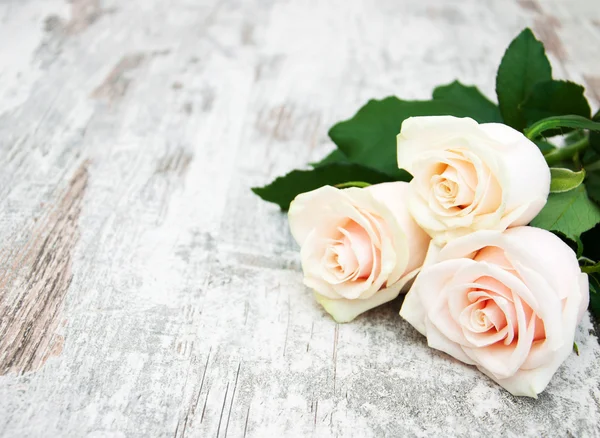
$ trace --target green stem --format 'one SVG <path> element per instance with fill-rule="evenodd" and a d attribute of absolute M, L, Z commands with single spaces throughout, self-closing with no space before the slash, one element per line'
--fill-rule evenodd
<path fill-rule="evenodd" d="M 536 122 L 528 128 L 524 130 L 524 134 L 531 140 L 533 140 L 539 136 L 542 132 L 556 128 L 563 128 L 586 129 L 600 132 L 600 123 L 581 116 L 571 115 L 562 115 L 564 116 L 549 117 Z"/>
<path fill-rule="evenodd" d="M 555 149 L 546 154 L 545 158 L 548 165 L 551 166 L 564 160 L 570 159 L 578 153 L 584 150 L 589 144 L 589 137 L 586 135 L 585 137 L 578 141 L 569 145 Z"/>
<path fill-rule="evenodd" d="M 524 133 L 528 139 L 533 140 L 539 136 L 542 132 L 554 126 L 556 121 L 552 118 L 548 118 L 539 121 L 534 124 L 528 128 L 524 130 Z"/>

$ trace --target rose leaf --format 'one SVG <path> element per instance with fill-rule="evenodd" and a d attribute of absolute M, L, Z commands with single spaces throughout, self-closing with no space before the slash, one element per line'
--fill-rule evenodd
<path fill-rule="evenodd" d="M 585 170 L 575 171 L 564 168 L 550 168 L 551 174 L 551 178 L 550 193 L 560 193 L 572 190 L 582 184 L 585 177 Z"/>
<path fill-rule="evenodd" d="M 263 187 L 256 187 L 251 190 L 264 200 L 278 204 L 283 211 L 287 210 L 290 204 L 297 195 L 306 192 L 311 191 L 326 185 L 334 185 L 355 181 L 373 184 L 399 180 L 381 172 L 357 164 L 337 163 L 333 163 L 308 170 L 295 170 L 284 176 L 276 178 L 273 182 Z M 410 175 L 405 172 L 403 180 L 410 180 Z"/>
<path fill-rule="evenodd" d="M 585 185 L 581 184 L 576 189 L 561 193 L 551 193 L 546 204 L 539 214 L 534 218 L 530 225 L 551 231 L 557 231 L 563 234 L 568 238 L 575 241 L 579 238 L 582 233 L 592 228 L 600 222 L 600 207 L 590 200 L 586 191 Z"/>
<path fill-rule="evenodd" d="M 585 182 L 587 189 L 588 194 L 591 199 L 600 205 L 600 171 L 596 170 L 597 171 L 587 172 Z"/>
<path fill-rule="evenodd" d="M 476 120 L 480 123 L 495 122 L 503 123 L 503 120 L 497 105 L 492 102 L 485 96 L 474 86 L 467 86 L 457 81 L 450 83 L 451 84 L 436 87 L 433 92 L 433 100 L 451 102 L 463 108 L 470 117 Z"/>
<path fill-rule="evenodd" d="M 591 149 L 595 151 L 596 153 L 600 153 L 600 132 L 596 131 L 591 131 L 590 134 L 589 138 L 590 144 Z M 600 122 L 600 110 L 598 110 L 591 120 L 593 120 L 597 122 Z"/>
<path fill-rule="evenodd" d="M 526 28 L 511 42 L 505 53 L 498 69 L 496 80 L 496 91 L 500 110 L 505 123 L 520 131 L 526 126 L 526 121 L 520 106 L 525 100 L 535 85 L 540 82 L 551 80 L 551 66 L 546 56 L 543 44 L 535 38 L 531 30 Z"/>
<path fill-rule="evenodd" d="M 542 119 L 555 116 L 559 116 L 567 114 L 574 115 L 578 115 L 586 118 L 590 118 L 591 112 L 589 104 L 584 95 L 584 87 L 575 83 L 566 81 L 549 80 L 542 82 L 536 84 L 527 98 L 521 106 L 528 126 Z M 550 136 L 563 134 L 566 130 L 555 129 L 555 130 L 545 132 L 545 136 Z"/>
<path fill-rule="evenodd" d="M 317 162 L 311 163 L 309 164 L 313 167 L 318 167 L 329 164 L 334 163 L 350 163 L 347 157 L 342 151 L 338 149 L 334 149 L 334 150 L 321 160 Z"/>

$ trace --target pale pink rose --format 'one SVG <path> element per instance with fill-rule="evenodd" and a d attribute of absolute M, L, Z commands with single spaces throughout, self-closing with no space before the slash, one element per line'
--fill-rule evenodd
<path fill-rule="evenodd" d="M 432 244 L 425 265 L 405 298 L 399 314 L 427 338 L 429 346 L 442 351 L 468 364 L 474 365 L 514 395 L 535 397 L 544 390 L 555 372 L 572 351 L 576 327 L 587 308 L 589 300 L 588 279 L 586 274 L 581 273 L 575 253 L 555 235 L 545 230 L 525 226 L 508 229 L 504 232 L 492 231 L 479 231 L 452 241 L 441 249 Z"/>
<path fill-rule="evenodd" d="M 480 124 L 469 118 L 458 118 L 450 116 L 434 116 L 430 117 L 413 117 L 405 120 L 397 139 L 399 167 L 405 169 L 413 175 L 409 209 L 417 223 L 429 233 L 437 244 L 442 244 L 455 238 L 477 230 L 503 230 L 512 226 L 526 225 L 536 216 L 546 203 L 550 186 L 550 171 L 539 148 L 521 133 L 506 125 L 497 123 Z"/>
<path fill-rule="evenodd" d="M 428 235 L 420 229 L 408 213 L 405 203 L 409 184 L 401 182 L 374 185 L 364 188 L 339 189 L 327 186 L 299 195 L 291 204 L 288 215 L 291 232 L 301 248 L 301 257 L 305 284 L 314 290 L 316 299 L 337 322 L 347 322 L 364 312 L 391 300 L 398 296 L 404 284 L 412 279 L 422 265 L 430 239 Z"/>

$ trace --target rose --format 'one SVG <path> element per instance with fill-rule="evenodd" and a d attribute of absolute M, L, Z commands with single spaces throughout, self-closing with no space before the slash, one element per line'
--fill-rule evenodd
<path fill-rule="evenodd" d="M 439 245 L 452 239 L 479 229 L 503 230 L 511 226 L 526 225 L 536 216 L 545 204 L 549 193 L 550 173 L 543 156 L 536 145 L 519 132 L 503 124 L 495 123 L 480 124 L 469 118 L 459 118 L 448 116 L 416 117 L 406 119 L 397 138 L 398 154 L 398 166 L 405 169 L 413 175 L 408 208 L 418 224 L 430 234 Z"/>
<path fill-rule="evenodd" d="M 479 231 L 452 241 L 442 249 L 431 244 L 425 265 L 405 298 L 399 314 L 427 338 L 429 346 L 442 351 L 465 363 L 474 365 L 514 395 L 536 396 L 545 389 L 553 374 L 572 351 L 575 329 L 589 303 L 588 278 L 580 271 L 575 253 L 554 234 L 541 229 L 530 227 L 517 227 L 504 231 Z"/>
<path fill-rule="evenodd" d="M 305 284 L 314 290 L 316 299 L 337 322 L 348 322 L 367 310 L 394 299 L 406 283 L 413 278 L 424 259 L 430 239 L 411 218 L 405 205 L 405 201 L 408 191 L 408 183 L 397 182 L 374 185 L 364 188 L 339 189 L 329 186 L 298 195 L 289 207 L 289 221 L 291 232 L 301 248 L 301 258 Z"/>

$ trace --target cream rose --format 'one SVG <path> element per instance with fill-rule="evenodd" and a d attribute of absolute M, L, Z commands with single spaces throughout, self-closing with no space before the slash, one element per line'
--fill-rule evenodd
<path fill-rule="evenodd" d="M 535 397 L 544 390 L 555 372 L 572 351 L 576 327 L 589 303 L 588 277 L 581 272 L 574 252 L 554 234 L 537 228 L 523 226 L 503 231 L 479 231 L 451 242 L 442 249 L 432 244 L 425 265 L 405 298 L 400 315 L 427 337 L 429 346 L 442 351 L 468 364 L 475 365 L 483 372 L 514 395 Z"/>
<path fill-rule="evenodd" d="M 543 156 L 536 145 L 519 132 L 504 124 L 494 123 L 479 124 L 470 118 L 458 118 L 450 116 L 414 117 L 405 120 L 397 138 L 398 154 L 398 166 L 413 174 L 409 209 L 417 223 L 429 233 L 439 245 L 454 238 L 482 229 L 501 231 L 511 226 L 526 225 L 536 216 L 545 204 L 549 193 L 550 173 Z"/>
<path fill-rule="evenodd" d="M 375 185 L 364 188 L 339 189 L 327 186 L 299 195 L 292 203 L 289 210 L 289 221 L 291 232 L 301 248 L 301 257 L 304 274 L 304 283 L 315 291 L 316 299 L 337 322 L 349 322 L 362 313 L 397 297 L 404 284 L 414 277 L 423 262 L 430 239 L 428 235 L 420 229 L 408 213 L 405 203 L 408 192 L 408 183 L 397 182 Z"/>

